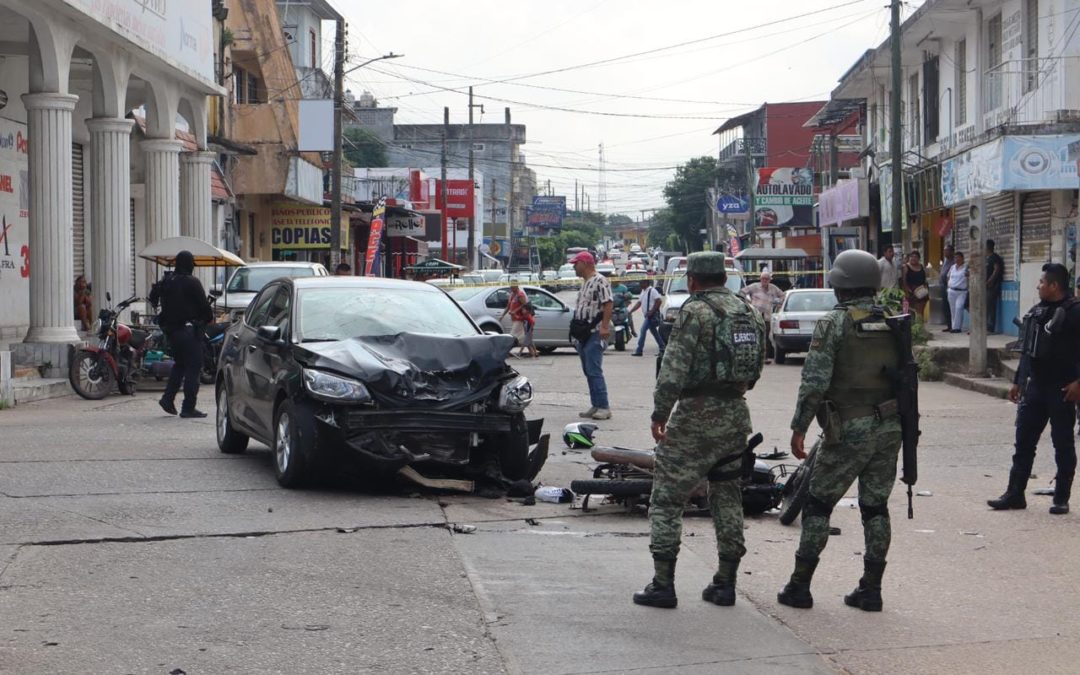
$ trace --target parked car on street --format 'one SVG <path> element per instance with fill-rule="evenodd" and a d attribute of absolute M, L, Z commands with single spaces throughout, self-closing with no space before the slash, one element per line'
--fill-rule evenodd
<path fill-rule="evenodd" d="M 534 343 L 542 353 L 549 353 L 560 347 L 572 347 L 569 337 L 569 324 L 573 315 L 572 308 L 550 292 L 536 286 L 520 286 L 535 309 Z M 509 301 L 510 293 L 508 286 L 477 288 L 473 287 L 451 289 L 449 293 L 484 331 L 509 334 L 512 323 L 509 315 L 499 320 Z"/>
<path fill-rule="evenodd" d="M 609 278 L 612 278 L 616 273 L 616 265 L 612 262 L 598 262 L 595 267 L 597 273 Z"/>
<path fill-rule="evenodd" d="M 786 292 L 784 299 L 779 309 L 773 312 L 770 328 L 775 360 L 777 364 L 784 364 L 789 353 L 808 351 L 817 321 L 822 318 L 838 304 L 834 292 L 830 289 L 793 289 Z"/>
<path fill-rule="evenodd" d="M 572 264 L 563 264 L 558 271 L 558 277 L 560 281 L 560 288 L 563 290 L 578 290 L 581 286 L 582 280 L 577 274 Z"/>
<path fill-rule="evenodd" d="M 531 479 L 539 470 L 547 451 L 539 436 L 542 422 L 526 422 L 524 413 L 533 396 L 531 383 L 507 365 L 506 358 L 515 341 L 508 336 L 486 336 L 457 304 L 436 287 L 423 283 L 380 278 L 332 277 L 312 279 L 279 279 L 264 287 L 240 320 L 227 333 L 216 383 L 216 431 L 221 452 L 242 453 L 252 438 L 272 447 L 277 480 L 283 487 L 301 487 L 318 467 L 342 461 L 360 466 L 369 474 L 394 474 L 407 465 L 424 474 L 483 477 L 493 462 L 508 480 Z"/>
<path fill-rule="evenodd" d="M 252 299 L 271 281 L 280 278 L 326 277 L 330 275 L 322 264 L 309 262 L 254 262 L 235 269 L 225 284 L 224 292 L 218 300 L 217 306 L 234 314 L 238 317 L 240 312 L 248 307 Z"/>

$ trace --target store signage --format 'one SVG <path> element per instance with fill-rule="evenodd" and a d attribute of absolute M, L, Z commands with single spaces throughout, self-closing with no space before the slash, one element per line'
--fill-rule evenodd
<path fill-rule="evenodd" d="M 329 249 L 331 245 L 331 212 L 330 208 L 309 206 L 288 202 L 280 202 L 273 205 L 271 211 L 271 248 L 275 250 Z M 346 251 L 349 247 L 348 226 L 342 226 L 340 248 Z"/>

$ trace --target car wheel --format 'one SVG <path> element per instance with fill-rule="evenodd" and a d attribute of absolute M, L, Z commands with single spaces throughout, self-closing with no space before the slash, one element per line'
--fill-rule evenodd
<path fill-rule="evenodd" d="M 287 488 L 297 488 L 302 486 L 308 477 L 308 466 L 314 450 L 314 428 L 309 429 L 311 433 L 303 433 L 307 425 L 291 400 L 284 400 L 279 406 L 275 415 L 273 448 L 276 479 L 281 486 Z"/>
<path fill-rule="evenodd" d="M 249 437 L 238 432 L 232 426 L 229 410 L 228 395 L 224 381 L 217 387 L 216 408 L 216 430 L 217 442 L 220 452 L 228 454 L 238 454 L 246 451 L 249 441 Z"/>
<path fill-rule="evenodd" d="M 778 347 L 774 346 L 774 359 L 777 364 L 782 365 L 786 363 L 786 359 L 787 355 L 785 350 L 781 349 Z"/>

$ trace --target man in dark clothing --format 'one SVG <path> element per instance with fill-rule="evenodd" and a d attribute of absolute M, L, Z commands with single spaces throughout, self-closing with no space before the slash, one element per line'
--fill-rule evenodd
<path fill-rule="evenodd" d="M 1001 256 L 995 253 L 995 241 L 991 239 L 986 239 L 986 275 L 987 331 L 992 334 L 997 333 L 996 327 L 998 306 L 1000 302 L 1002 282 L 1004 271 L 1004 262 Z"/>
<path fill-rule="evenodd" d="M 1051 514 L 1069 513 L 1069 501 L 1077 460 L 1073 435 L 1076 411 L 1075 403 L 1080 400 L 1080 320 L 1080 301 L 1068 294 L 1069 284 L 1068 272 L 1062 264 L 1050 263 L 1043 266 L 1043 273 L 1038 286 L 1040 301 L 1024 318 L 1021 361 L 1008 398 L 1019 403 L 1016 422 L 1015 452 L 1006 493 L 987 503 L 994 510 L 1026 509 L 1025 491 L 1032 468 L 1039 439 L 1049 421 L 1057 468 Z"/>
<path fill-rule="evenodd" d="M 181 418 L 204 418 L 208 415 L 195 408 L 200 384 L 199 377 L 203 362 L 204 334 L 206 324 L 213 322 L 213 312 L 202 284 L 192 273 L 194 269 L 194 259 L 192 254 L 187 250 L 177 253 L 173 273 L 169 274 L 152 288 L 149 299 L 154 306 L 161 304 L 158 323 L 166 335 L 174 361 L 165 391 L 158 404 L 170 415 L 176 415 L 175 398 L 183 382 L 184 398 L 180 414 Z"/>

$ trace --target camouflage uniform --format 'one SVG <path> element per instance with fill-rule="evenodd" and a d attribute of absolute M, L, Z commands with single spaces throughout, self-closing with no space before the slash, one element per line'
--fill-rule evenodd
<path fill-rule="evenodd" d="M 891 536 L 887 502 L 896 478 L 896 465 L 901 443 L 901 424 L 892 400 L 896 398 L 886 368 L 895 371 L 900 365 L 894 336 L 872 312 L 872 298 L 863 297 L 842 303 L 817 323 L 803 372 L 791 430 L 805 434 L 816 414 L 825 428 L 810 477 L 809 496 L 803 511 L 801 540 L 796 556 L 796 571 L 791 584 L 802 584 L 809 599 L 809 581 L 829 538 L 829 518 L 834 507 L 857 478 L 865 541 L 864 562 L 877 582 L 878 591 Z M 857 321 L 874 330 L 863 334 L 867 341 L 858 336 Z M 806 604 L 792 604 L 799 607 L 812 606 L 812 599 Z"/>
<path fill-rule="evenodd" d="M 651 533 L 650 550 L 657 565 L 656 582 L 671 587 L 674 563 L 679 551 L 683 511 L 690 493 L 714 469 L 712 477 L 727 474 L 709 482 L 709 502 L 715 528 L 721 568 L 718 577 L 732 577 L 745 550 L 743 539 L 743 516 L 739 481 L 740 460 L 751 430 L 749 410 L 744 398 L 747 383 L 723 384 L 716 381 L 713 370 L 716 362 L 714 328 L 718 315 L 713 306 L 732 311 L 747 308 L 746 302 L 720 285 L 698 294 L 684 304 L 675 322 L 655 385 L 653 422 L 667 422 L 666 439 L 657 449 L 650 512 Z M 723 272 L 723 255 L 718 253 L 691 255 L 691 270 L 703 274 Z M 757 311 L 750 310 L 763 336 L 764 323 Z M 764 362 L 764 343 L 758 339 L 759 361 Z"/>

